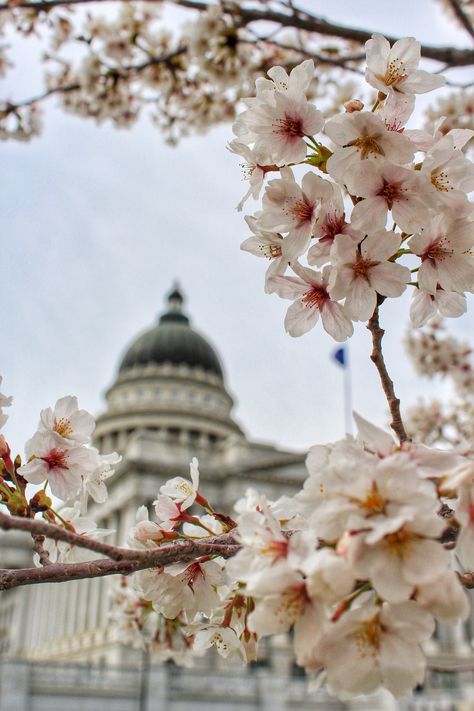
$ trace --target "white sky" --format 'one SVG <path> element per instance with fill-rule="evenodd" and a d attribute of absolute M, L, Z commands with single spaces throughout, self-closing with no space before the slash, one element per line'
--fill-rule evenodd
<path fill-rule="evenodd" d="M 230 124 L 181 142 L 177 148 L 169 148 L 145 116 L 132 130 L 118 130 L 70 116 L 55 108 L 55 98 L 49 103 L 43 135 L 29 144 L 7 143 L 2 144 L 3 185 L 0 200 L 3 239 L 2 318 L 2 393 L 15 395 L 5 433 L 18 451 L 35 430 L 40 409 L 66 394 L 77 394 L 81 406 L 97 414 L 103 407 L 102 393 L 113 380 L 121 354 L 138 332 L 150 326 L 163 307 L 163 297 L 177 277 L 188 299 L 186 306 L 194 325 L 215 345 L 224 363 L 228 387 L 237 400 L 236 417 L 251 437 L 275 442 L 284 447 L 301 448 L 340 437 L 343 433 L 342 373 L 329 359 L 337 344 L 319 327 L 297 340 L 284 333 L 283 318 L 289 302 L 262 293 L 266 263 L 238 250 L 248 231 L 242 216 L 233 209 L 245 190 L 236 158 L 224 148 L 231 136 Z M 448 23 L 433 0 L 403 0 L 396 3 L 334 0 L 318 3 L 318 8 L 328 19 L 402 36 L 413 35 L 425 43 L 469 45 L 469 37 Z M 445 385 L 420 383 L 406 359 L 402 343 L 408 317 L 408 297 L 387 302 L 381 309 L 388 365 L 403 405 L 414 403 L 420 393 L 446 393 Z M 386 405 L 369 357 L 370 335 L 361 324 L 350 342 L 355 409 L 382 425 L 386 420 Z M 17 98 L 38 90 L 28 47 L 7 88 Z M 463 336 L 473 327 L 472 303 L 471 313 L 451 325 L 451 330 Z M 249 202 L 249 214 L 259 207 Z"/>

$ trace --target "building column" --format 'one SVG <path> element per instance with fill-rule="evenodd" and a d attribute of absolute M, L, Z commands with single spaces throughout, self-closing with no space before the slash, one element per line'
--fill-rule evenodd
<path fill-rule="evenodd" d="M 168 706 L 168 678 L 169 668 L 166 666 L 156 666 L 146 667 L 142 671 L 146 676 L 143 681 L 146 686 L 146 694 L 147 704 L 145 707 L 146 711 L 165 710 Z"/>
<path fill-rule="evenodd" d="M 9 660 L 4 660 L 0 665 L 0 711 L 27 711 L 30 707 L 29 701 L 30 691 L 30 673 L 31 667 L 28 663 Z"/>

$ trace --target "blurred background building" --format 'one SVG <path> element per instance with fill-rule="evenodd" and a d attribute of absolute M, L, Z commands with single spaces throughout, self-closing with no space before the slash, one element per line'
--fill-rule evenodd
<path fill-rule="evenodd" d="M 168 664 L 157 667 L 149 656 L 121 644 L 108 617 L 110 580 L 104 578 L 20 588 L 0 593 L 0 711 L 140 711 L 212 709 L 216 711 L 250 710 L 285 711 L 292 709 L 411 709 L 439 711 L 474 709 L 474 675 L 470 672 L 430 674 L 424 691 L 406 703 L 396 704 L 387 693 L 347 704 L 328 697 L 323 690 L 308 695 L 307 681 L 293 664 L 286 637 L 261 641 L 259 659 L 246 669 L 238 669 L 216 655 L 208 654 L 191 670 Z M 183 306 L 183 295 L 177 286 L 168 295 L 166 309 L 154 326 L 134 339 L 121 360 L 116 379 L 106 393 L 107 409 L 98 417 L 94 443 L 104 454 L 116 450 L 123 457 L 108 485 L 109 496 L 105 504 L 90 507 L 91 516 L 103 527 L 116 531 L 108 540 L 123 545 L 141 504 L 151 505 L 161 485 L 170 477 L 186 473 L 192 456 L 199 458 L 202 492 L 222 511 L 231 512 L 234 503 L 248 487 L 254 487 L 272 499 L 297 492 L 306 476 L 305 454 L 285 451 L 264 443 L 250 441 L 232 415 L 233 400 L 226 386 L 222 362 L 209 341 L 193 328 Z M 474 662 L 471 644 L 474 616 L 465 624 L 452 627 L 440 625 L 428 651 L 433 665 L 461 670 Z M 0 567 L 23 567 L 31 565 L 31 540 L 21 533 L 0 533 Z M 266 361 L 254 367 L 270 367 Z"/>

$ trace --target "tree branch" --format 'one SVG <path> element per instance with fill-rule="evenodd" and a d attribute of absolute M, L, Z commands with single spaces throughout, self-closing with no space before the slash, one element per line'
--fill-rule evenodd
<path fill-rule="evenodd" d="M 62 582 L 88 578 L 94 578 L 117 574 L 127 575 L 148 566 L 140 562 L 127 560 L 118 562 L 106 559 L 102 559 L 90 562 L 65 564 L 53 564 L 40 568 L 30 568 L 15 570 L 0 570 L 0 591 L 32 584 Z"/>
<path fill-rule="evenodd" d="M 400 412 L 400 400 L 395 396 L 394 385 L 388 373 L 384 359 L 382 349 L 382 339 L 385 332 L 380 326 L 379 321 L 379 305 L 378 303 L 367 325 L 368 330 L 371 332 L 372 336 L 373 349 L 370 357 L 378 370 L 381 382 L 389 407 L 392 419 L 391 426 L 394 431 L 397 435 L 401 443 L 409 439 L 402 420 Z"/>
<path fill-rule="evenodd" d="M 45 540 L 45 536 L 31 533 L 34 543 L 33 548 L 34 552 L 38 554 L 41 566 L 52 565 L 49 557 L 49 552 L 45 549 L 43 545 Z"/>
<path fill-rule="evenodd" d="M 349 27 L 331 22 L 295 7 L 291 13 L 277 12 L 266 7 L 261 9 L 252 7 L 247 8 L 241 5 L 223 0 L 221 4 L 223 10 L 240 18 L 240 26 L 259 21 L 272 22 L 283 26 L 302 30 L 324 36 L 334 37 L 363 44 L 374 35 L 374 30 Z M 474 63 L 474 50 L 468 49 L 459 49 L 448 46 L 439 46 L 421 45 L 421 56 L 441 62 L 451 66 L 467 66 Z M 27 0 L 16 2 L 11 4 L 5 3 L 0 4 L 0 12 L 11 11 L 17 9 L 27 9 L 47 12 L 59 6 L 71 6 L 94 3 L 99 5 L 110 0 L 59 0 Z M 173 0 L 174 4 L 189 9 L 204 11 L 216 4 L 203 2 L 199 0 Z M 391 44 L 397 41 L 399 37 L 385 35 Z M 161 0 L 144 0 L 149 3 L 161 4 Z"/>
<path fill-rule="evenodd" d="M 106 556 L 116 562 L 128 561 L 143 564 L 143 567 L 152 567 L 156 565 L 164 565 L 173 562 L 188 560 L 198 555 L 209 555 L 216 554 L 226 557 L 231 557 L 241 548 L 231 533 L 204 539 L 174 543 L 151 549 L 133 549 L 113 546 L 55 525 L 49 524 L 41 520 L 12 516 L 0 511 L 0 528 L 7 530 L 13 529 L 26 531 L 34 535 L 40 535 L 54 540 L 58 540 Z"/>
<path fill-rule="evenodd" d="M 118 549 L 132 554 L 127 559 L 117 560 L 101 559 L 89 562 L 77 563 L 60 563 L 52 564 L 42 568 L 29 568 L 14 570 L 0 569 L 0 591 L 21 586 L 43 583 L 56 583 L 87 578 L 100 577 L 117 574 L 126 575 L 143 569 L 160 567 L 177 562 L 187 562 L 202 556 L 217 555 L 227 558 L 234 556 L 240 549 L 240 544 L 236 543 L 231 534 L 226 534 L 222 536 L 195 541 L 187 541 L 173 544 L 145 551 L 139 550 Z"/>
<path fill-rule="evenodd" d="M 472 38 L 474 38 L 474 28 L 468 16 L 464 11 L 459 0 L 447 0 L 454 14 L 464 29 L 469 33 Z"/>

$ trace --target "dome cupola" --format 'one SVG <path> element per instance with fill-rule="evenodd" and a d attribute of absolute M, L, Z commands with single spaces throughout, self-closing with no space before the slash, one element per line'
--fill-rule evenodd
<path fill-rule="evenodd" d="M 176 284 L 168 296 L 167 303 L 168 307 L 166 312 L 161 315 L 157 324 L 138 337 L 128 349 L 119 367 L 120 373 L 137 366 L 144 366 L 148 364 L 162 364 L 167 363 L 175 365 L 185 364 L 192 368 L 201 368 L 204 372 L 213 374 L 223 379 L 222 367 L 214 349 L 204 337 L 191 328 L 189 319 L 182 311 L 184 298 L 179 288 Z"/>
<path fill-rule="evenodd" d="M 129 437 L 138 431 L 152 433 L 162 441 L 186 448 L 213 447 L 230 435 L 244 436 L 231 415 L 233 401 L 226 389 L 221 362 L 216 352 L 207 339 L 191 327 L 189 317 L 183 312 L 184 298 L 179 286 L 175 284 L 167 297 L 166 309 L 155 325 L 136 337 L 126 351 L 120 363 L 116 380 L 106 394 L 107 410 L 98 418 L 95 436 L 96 444 L 105 452 L 115 449 L 124 453 Z"/>

